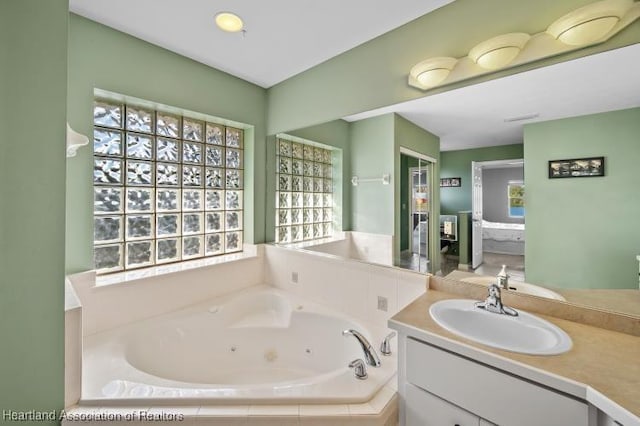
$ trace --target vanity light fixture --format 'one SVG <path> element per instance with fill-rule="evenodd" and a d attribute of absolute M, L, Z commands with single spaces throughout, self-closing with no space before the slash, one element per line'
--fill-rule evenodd
<path fill-rule="evenodd" d="M 640 0 L 600 0 L 569 13 L 556 20 L 546 30 L 532 35 L 520 32 L 499 35 L 476 45 L 466 56 L 458 58 L 440 57 L 426 59 L 411 67 L 408 78 L 408 84 L 422 90 L 427 90 L 443 85 L 470 79 L 500 69 L 529 63 L 607 41 L 628 26 L 640 18 Z"/>
<path fill-rule="evenodd" d="M 512 62 L 518 55 L 531 36 L 525 33 L 509 33 L 494 37 L 475 46 L 469 53 L 469 57 L 482 68 L 492 70 L 504 67 Z"/>
<path fill-rule="evenodd" d="M 228 32 L 238 32 L 243 30 L 244 24 L 241 18 L 237 15 L 233 13 L 229 12 L 219 12 L 215 17 L 215 21 L 217 26 L 222 30 Z"/>
<path fill-rule="evenodd" d="M 424 89 L 436 86 L 443 82 L 448 76 L 458 60 L 456 58 L 448 57 L 437 57 L 427 59 L 415 65 L 410 72 L 410 76 L 414 78 L 416 82 L 420 84 Z"/>
<path fill-rule="evenodd" d="M 575 10 L 563 16 L 551 24 L 548 28 L 546 32 L 563 43 L 574 46 L 580 46 L 598 41 L 608 34 L 629 10 L 633 5 L 633 0 L 603 0 L 588 5 Z"/>

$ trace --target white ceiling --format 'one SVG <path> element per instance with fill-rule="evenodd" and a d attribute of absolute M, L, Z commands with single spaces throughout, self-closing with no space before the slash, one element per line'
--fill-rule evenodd
<path fill-rule="evenodd" d="M 421 127 L 440 137 L 442 151 L 521 143 L 523 136 L 523 124 L 636 107 L 640 106 L 640 44 L 630 46 L 482 83 L 347 117 L 346 121 L 355 121 L 392 112 L 396 112 Z M 515 122 L 504 122 L 508 118 L 518 117 L 539 113 L 537 118 Z"/>
<path fill-rule="evenodd" d="M 246 0 L 70 0 L 70 10 L 78 14 L 264 87 L 269 87 L 303 71 L 449 3 L 454 0 L 377 0 L 373 2 L 369 0 L 272 0 L 268 1 Z M 230 11 L 239 15 L 245 22 L 246 34 L 223 32 L 214 25 L 214 16 L 220 11 Z"/>

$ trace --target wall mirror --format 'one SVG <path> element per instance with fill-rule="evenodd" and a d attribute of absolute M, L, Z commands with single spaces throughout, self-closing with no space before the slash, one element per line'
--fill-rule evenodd
<path fill-rule="evenodd" d="M 483 186 L 499 186 L 502 195 L 485 201 L 484 213 L 497 209 L 505 217 L 494 221 L 481 216 L 477 219 L 487 222 L 524 223 L 521 264 L 514 264 L 512 258 L 485 251 L 485 259 L 474 265 L 481 273 L 465 277 L 495 276 L 499 269 L 488 267 L 505 263 L 514 281 L 556 291 L 569 302 L 640 316 L 640 295 L 638 279 L 640 247 L 640 201 L 631 195 L 637 192 L 640 124 L 640 70 L 640 44 L 630 46 L 452 90 L 292 132 L 339 147 L 342 151 L 343 176 L 373 177 L 386 172 L 391 174 L 391 184 L 366 187 L 343 184 L 342 205 L 351 213 L 342 218 L 344 229 L 394 236 L 392 263 L 403 266 L 401 254 L 424 262 L 427 271 L 447 275 L 468 267 L 467 274 L 473 273 L 471 253 L 465 258 L 461 239 L 471 238 L 474 183 L 473 163 L 481 164 L 484 172 Z M 381 126 L 388 120 L 406 120 L 440 139 L 437 151 L 422 150 L 436 162 L 413 165 L 411 157 L 396 150 L 382 150 Z M 549 161 L 600 156 L 606 158 L 605 176 L 558 179 L 548 179 Z M 370 128 L 361 131 L 368 137 L 368 156 L 361 157 L 362 151 L 352 139 L 360 136 L 353 126 L 366 122 Z M 441 217 L 456 218 L 456 239 L 441 238 Z M 497 177 L 501 169 L 513 171 L 518 166 L 523 177 Z M 479 238 L 490 245 L 505 242 L 494 235 L 510 231 L 497 230 L 492 238 Z M 440 186 L 440 179 L 460 178 L 460 186 Z M 425 181 L 432 192 L 423 191 Z M 503 251 L 498 247 L 489 247 L 495 252 Z M 502 163 L 487 167 L 493 160 Z"/>

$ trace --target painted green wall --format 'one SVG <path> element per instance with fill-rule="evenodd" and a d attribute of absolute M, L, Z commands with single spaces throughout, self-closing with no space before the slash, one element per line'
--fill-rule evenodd
<path fill-rule="evenodd" d="M 446 151 L 441 153 L 440 178 L 457 177 L 462 177 L 461 187 L 449 187 L 440 189 L 440 214 L 457 214 L 458 211 L 470 211 L 472 208 L 472 194 L 471 165 L 472 161 L 483 161 L 513 159 L 519 159 L 523 158 L 523 144 L 515 144 L 482 148 L 452 151 Z"/>
<path fill-rule="evenodd" d="M 379 182 L 362 183 L 352 188 L 351 197 L 352 230 L 356 231 L 389 235 L 394 235 L 394 190 L 395 186 L 394 173 L 394 134 L 395 114 L 387 114 L 350 123 L 351 163 L 351 174 L 361 179 L 370 178 L 381 178 L 383 174 L 390 174 L 392 178 L 391 184 L 385 186 Z"/>
<path fill-rule="evenodd" d="M 0 410 L 39 411 L 61 410 L 64 402 L 64 268 L 65 184 L 65 169 L 68 0 L 22 0 L 0 2 L 0 52 L 2 56 L 0 86 L 0 116 L 2 120 L 0 167 L 0 298 Z M 57 422 L 20 422 L 20 424 L 57 424 Z"/>
<path fill-rule="evenodd" d="M 265 216 L 265 156 L 266 90 L 255 85 L 84 18 L 71 13 L 69 35 L 69 71 L 68 112 L 70 125 L 81 133 L 92 136 L 92 104 L 95 88 L 101 89 L 166 105 L 248 124 L 255 127 L 245 132 L 245 242 L 264 242 Z M 68 273 L 91 269 L 93 264 L 92 251 L 93 226 L 92 221 L 92 153 L 90 148 L 81 148 L 76 156 L 67 163 L 67 226 L 66 267 Z"/>
<path fill-rule="evenodd" d="M 439 176 L 440 146 L 440 138 L 421 128 L 399 115 L 394 114 L 394 177 L 392 181 L 394 188 L 394 233 L 396 237 L 394 241 L 394 252 L 395 260 L 399 261 L 400 248 L 401 218 L 402 212 L 401 207 L 400 190 L 401 181 L 400 150 L 402 146 L 418 153 L 432 158 L 436 161 L 431 166 L 429 173 L 431 178 L 431 201 L 435 207 L 440 203 L 439 186 L 433 178 Z M 435 272 L 440 269 L 440 257 L 439 212 L 437 206 L 429 220 L 429 259 L 430 263 L 429 272 Z"/>
<path fill-rule="evenodd" d="M 411 207 L 411 195 L 409 191 L 409 168 L 418 167 L 418 160 L 413 157 L 401 154 L 400 159 L 400 203 L 401 207 L 400 216 L 400 233 L 399 237 L 400 243 L 400 251 L 409 250 L 409 214 Z"/>
<path fill-rule="evenodd" d="M 523 31 L 532 34 L 543 31 L 555 20 L 568 12 L 592 2 L 592 0 L 482 0 L 457 0 L 450 4 L 348 51 L 274 86 L 269 89 L 269 104 L 268 133 L 273 134 L 328 121 L 385 106 L 548 65 L 635 43 L 640 42 L 640 19 L 605 43 L 510 69 L 499 71 L 425 92 L 407 85 L 407 76 L 412 66 L 429 57 L 446 56 L 463 57 L 478 43 L 500 34 Z"/>
<path fill-rule="evenodd" d="M 527 282 L 567 288 L 638 288 L 638 266 L 636 255 L 640 254 L 640 200 L 638 196 L 640 153 L 640 108 L 525 125 L 524 138 L 526 200 L 527 209 L 525 258 Z M 548 160 L 582 157 L 605 156 L 605 177 L 548 179 Z"/>

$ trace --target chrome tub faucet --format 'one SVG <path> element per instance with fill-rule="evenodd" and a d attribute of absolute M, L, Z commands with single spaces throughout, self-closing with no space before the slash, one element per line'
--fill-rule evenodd
<path fill-rule="evenodd" d="M 351 335 L 354 336 L 362 348 L 366 362 L 369 366 L 370 365 L 374 367 L 379 367 L 381 364 L 380 360 L 374 349 L 367 339 L 363 335 L 357 331 L 352 329 L 347 329 L 342 332 L 343 336 Z"/>

